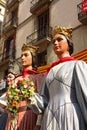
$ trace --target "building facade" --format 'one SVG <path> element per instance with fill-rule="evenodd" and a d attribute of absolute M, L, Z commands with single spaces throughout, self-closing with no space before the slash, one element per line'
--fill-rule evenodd
<path fill-rule="evenodd" d="M 3 44 L 1 37 L 2 33 L 3 22 L 4 20 L 5 10 L 6 4 L 6 0 L 0 0 L 0 63 L 2 59 L 2 56 Z M 4 73 L 1 73 L 1 77 L 2 75 Z"/>
<path fill-rule="evenodd" d="M 71 27 L 73 28 L 73 35 L 72 39 L 74 44 L 74 55 L 87 48 L 87 0 L 79 0 L 75 1 L 65 0 L 7 0 L 6 11 L 3 29 L 2 42 L 3 40 L 3 48 L 2 61 L 0 65 L 1 72 L 2 70 L 5 76 L 8 69 L 8 65 L 11 58 L 20 60 L 21 50 L 21 48 L 24 42 L 25 43 L 32 45 L 39 46 L 38 58 L 37 62 L 39 67 L 40 66 L 41 66 L 49 64 L 56 60 L 57 58 L 54 53 L 52 49 L 51 39 L 52 35 L 51 34 L 52 30 L 56 25 L 60 26 Z"/>

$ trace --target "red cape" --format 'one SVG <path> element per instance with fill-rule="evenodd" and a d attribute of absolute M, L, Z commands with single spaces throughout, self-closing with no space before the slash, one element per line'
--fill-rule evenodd
<path fill-rule="evenodd" d="M 69 57 L 64 57 L 52 63 L 50 67 L 47 69 L 47 73 L 45 74 L 49 74 L 48 73 L 52 67 L 53 67 L 59 64 L 60 63 L 69 61 L 74 60 L 76 60 L 72 57 L 71 57 L 67 56 Z"/>
<path fill-rule="evenodd" d="M 28 74 L 37 74 L 38 72 L 32 69 L 33 70 L 25 69 L 22 71 L 23 78 L 24 77 Z"/>

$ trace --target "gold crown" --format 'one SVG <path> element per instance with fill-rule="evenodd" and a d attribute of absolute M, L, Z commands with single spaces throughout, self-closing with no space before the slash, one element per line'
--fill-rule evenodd
<path fill-rule="evenodd" d="M 34 54 L 37 54 L 38 50 L 40 49 L 38 48 L 40 47 L 31 45 L 25 44 L 24 43 L 21 49 L 23 51 L 28 50 Z"/>
<path fill-rule="evenodd" d="M 64 34 L 70 38 L 72 37 L 72 28 L 68 28 L 57 26 L 56 25 L 52 33 L 53 36 L 59 33 L 63 33 Z"/>

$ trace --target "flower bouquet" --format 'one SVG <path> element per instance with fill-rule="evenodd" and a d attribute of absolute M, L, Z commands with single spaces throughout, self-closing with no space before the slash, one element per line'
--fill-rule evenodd
<path fill-rule="evenodd" d="M 19 103 L 25 99 L 26 99 L 26 102 L 28 98 L 33 94 L 34 94 L 34 90 L 35 92 L 34 88 L 34 84 L 32 80 L 33 79 L 21 79 L 23 80 L 18 80 L 18 82 L 17 83 L 13 82 L 15 83 L 10 87 L 8 87 L 7 96 L 7 105 L 11 120 L 15 118 L 18 112 L 19 107 Z"/>

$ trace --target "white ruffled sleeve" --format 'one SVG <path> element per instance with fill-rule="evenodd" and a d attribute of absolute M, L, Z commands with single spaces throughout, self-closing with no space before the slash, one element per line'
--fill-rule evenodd
<path fill-rule="evenodd" d="M 73 75 L 74 73 L 73 80 L 74 78 L 74 83 L 76 91 L 77 99 L 79 104 L 84 118 L 87 124 L 87 64 L 83 61 L 77 61 L 75 67 L 74 66 L 74 71 Z"/>

